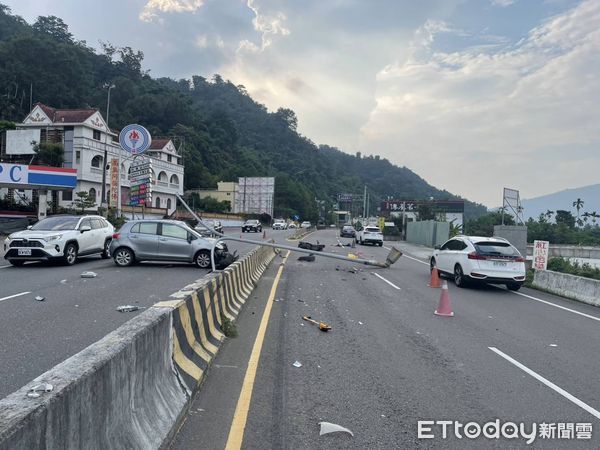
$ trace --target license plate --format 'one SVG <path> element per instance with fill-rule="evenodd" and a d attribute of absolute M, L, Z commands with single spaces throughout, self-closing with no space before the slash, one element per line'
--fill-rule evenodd
<path fill-rule="evenodd" d="M 502 262 L 496 261 L 492 264 L 496 267 L 506 267 L 507 265 L 507 263 L 506 262 Z"/>
<path fill-rule="evenodd" d="M 32 250 L 29 248 L 19 248 L 18 251 L 18 255 L 21 256 L 31 256 L 32 254 Z"/>

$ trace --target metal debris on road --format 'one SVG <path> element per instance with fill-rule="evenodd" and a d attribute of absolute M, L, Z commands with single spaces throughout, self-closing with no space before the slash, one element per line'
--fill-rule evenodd
<path fill-rule="evenodd" d="M 318 240 L 316 245 L 306 241 L 302 241 L 298 243 L 298 247 L 304 249 L 317 251 L 321 251 L 323 250 L 325 246 L 324 244 L 320 244 Z"/>
<path fill-rule="evenodd" d="M 117 309 L 116 310 L 120 312 L 131 312 L 145 308 L 135 305 L 124 305 L 117 307 Z"/>
<path fill-rule="evenodd" d="M 27 395 L 28 397 L 32 398 L 36 398 L 40 397 L 42 393 L 47 393 L 52 391 L 53 389 L 53 385 L 48 383 L 42 383 L 31 388 Z"/>
<path fill-rule="evenodd" d="M 315 256 L 312 254 L 307 255 L 309 256 L 301 256 L 297 259 L 300 261 L 313 262 L 315 261 Z"/>
<path fill-rule="evenodd" d="M 337 432 L 344 432 L 348 433 L 352 436 L 354 436 L 353 432 L 346 428 L 339 425 L 327 422 L 319 422 L 320 427 L 320 431 L 319 435 L 321 436 L 327 434 Z"/>
<path fill-rule="evenodd" d="M 35 300 L 38 301 L 45 301 L 45 297 L 41 296 L 40 297 L 39 295 L 35 297 Z"/>
<path fill-rule="evenodd" d="M 324 332 L 326 332 L 332 329 L 332 327 L 326 323 L 324 322 L 320 322 L 313 319 L 309 316 L 303 316 L 303 320 L 304 320 L 315 325 L 318 325 L 320 330 Z"/>
<path fill-rule="evenodd" d="M 292 365 L 297 368 L 303 367 L 302 366 L 302 365 L 299 361 L 295 361 Z"/>
<path fill-rule="evenodd" d="M 87 271 L 82 273 L 81 274 L 81 278 L 93 278 L 97 277 L 97 273 L 89 271 Z"/>

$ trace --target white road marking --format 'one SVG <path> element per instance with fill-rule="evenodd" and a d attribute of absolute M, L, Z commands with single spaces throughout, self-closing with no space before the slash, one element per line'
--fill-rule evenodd
<path fill-rule="evenodd" d="M 558 386 L 548 380 L 522 364 L 501 351 L 494 347 L 487 347 L 491 350 L 506 360 L 522 370 L 558 393 L 597 418 L 600 419 L 600 411 L 593 408 Z"/>
<path fill-rule="evenodd" d="M 4 266 L 0 266 L 0 269 L 11 267 L 11 265 L 6 265 Z"/>
<path fill-rule="evenodd" d="M 374 273 L 374 275 L 384 281 L 391 286 L 398 290 L 401 290 L 401 288 L 397 286 L 388 280 L 376 273 Z"/>
<path fill-rule="evenodd" d="M 28 291 L 27 292 L 23 292 L 18 294 L 16 294 L 2 298 L 0 298 L 0 302 L 6 300 L 14 298 L 25 295 L 32 293 Z"/>
<path fill-rule="evenodd" d="M 599 317 L 594 316 L 574 310 L 566 307 L 555 304 L 551 302 L 534 297 L 520 292 L 510 291 L 514 294 L 518 295 L 537 301 L 557 308 L 568 311 L 572 313 L 580 315 L 597 321 L 600 321 Z"/>

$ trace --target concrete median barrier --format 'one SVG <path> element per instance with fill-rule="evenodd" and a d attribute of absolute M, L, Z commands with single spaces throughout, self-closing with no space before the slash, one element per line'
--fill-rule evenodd
<path fill-rule="evenodd" d="M 534 276 L 533 287 L 543 290 L 565 297 L 576 300 L 596 306 L 600 306 L 600 281 L 592 279 L 546 270 L 536 270 Z"/>
<path fill-rule="evenodd" d="M 222 272 L 212 274 L 183 291 L 179 299 L 158 303 L 97 342 L 53 368 L 19 390 L 0 401 L 0 450 L 48 448 L 53 449 L 96 449 L 117 448 L 140 449 L 158 448 L 168 442 L 186 410 L 192 395 L 198 388 L 223 339 L 221 328 L 225 320 L 234 320 L 249 297 L 256 283 L 275 255 L 272 248 L 260 246 Z M 50 383 L 54 388 L 33 399 L 27 395 L 33 387 L 42 383 Z"/>

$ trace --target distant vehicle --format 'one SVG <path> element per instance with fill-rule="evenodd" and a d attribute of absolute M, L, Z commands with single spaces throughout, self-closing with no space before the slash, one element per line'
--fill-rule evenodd
<path fill-rule="evenodd" d="M 355 238 L 356 236 L 356 230 L 350 225 L 344 225 L 340 231 L 340 237 L 346 237 Z"/>
<path fill-rule="evenodd" d="M 202 220 L 207 226 L 219 233 L 223 234 L 223 226 L 219 220 L 212 219 Z M 203 236 L 212 236 L 214 233 L 200 223 L 198 223 L 194 229 L 194 230 L 198 232 Z"/>
<path fill-rule="evenodd" d="M 275 219 L 273 223 L 272 228 L 274 230 L 284 230 L 288 228 L 288 226 L 287 222 L 283 219 Z"/>
<path fill-rule="evenodd" d="M 79 256 L 99 254 L 104 258 L 108 258 L 114 227 L 101 216 L 74 216 L 67 215 L 44 218 L 26 230 L 10 234 L 3 244 L 6 252 L 5 257 L 13 266 L 20 266 L 29 261 L 38 261 L 61 260 L 64 264 L 73 265 Z"/>
<path fill-rule="evenodd" d="M 262 230 L 262 226 L 259 220 L 247 220 L 242 226 L 242 232 L 261 232 Z"/>
<path fill-rule="evenodd" d="M 514 291 L 519 290 L 525 279 L 525 259 L 516 248 L 503 238 L 495 238 L 471 236 L 457 236 L 445 242 L 441 247 L 435 249 L 430 259 L 430 270 L 436 267 L 441 274 L 452 276 L 456 285 L 461 288 L 470 283 L 505 284 L 508 289 Z"/>
<path fill-rule="evenodd" d="M 383 235 L 379 227 L 369 225 L 363 228 L 356 233 L 356 240 L 359 244 L 363 244 L 370 243 L 376 245 L 383 246 Z"/>
<path fill-rule="evenodd" d="M 311 222 L 307 221 L 303 221 L 300 226 L 300 228 L 310 228 L 312 226 Z"/>
<path fill-rule="evenodd" d="M 116 265 L 121 267 L 130 266 L 139 261 L 169 261 L 193 263 L 198 267 L 204 269 L 211 267 L 211 250 L 215 245 L 216 240 L 204 237 L 183 222 L 172 220 L 154 220 L 148 219 L 127 222 L 113 237 L 110 251 Z M 227 246 L 223 243 L 218 243 L 215 249 L 215 262 L 216 266 L 228 253 Z"/>

